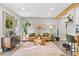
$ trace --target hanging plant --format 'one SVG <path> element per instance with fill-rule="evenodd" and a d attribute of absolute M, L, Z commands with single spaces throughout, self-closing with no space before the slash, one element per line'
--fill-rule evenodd
<path fill-rule="evenodd" d="M 13 21 L 12 16 L 7 16 L 6 19 L 6 28 L 10 28 L 8 29 L 13 28 Z"/>

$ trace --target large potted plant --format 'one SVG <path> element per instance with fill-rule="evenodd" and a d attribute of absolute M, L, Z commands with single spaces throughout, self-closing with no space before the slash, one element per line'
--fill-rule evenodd
<path fill-rule="evenodd" d="M 73 22 L 73 17 L 70 13 L 68 17 L 67 15 L 67 21 L 65 23 L 66 33 L 67 35 L 67 30 L 68 24 Z"/>
<path fill-rule="evenodd" d="M 59 35 L 59 31 L 58 24 L 59 26 L 58 21 L 57 19 L 57 32 L 56 37 L 56 41 L 59 41 L 60 39 Z"/>
<path fill-rule="evenodd" d="M 60 40 L 59 33 L 59 29 L 57 27 L 57 32 L 56 41 L 59 41 Z"/>
<path fill-rule="evenodd" d="M 25 24 L 23 24 L 24 33 L 27 34 L 27 30 L 29 26 L 31 26 L 30 22 L 28 21 L 27 20 Z"/>
<path fill-rule="evenodd" d="M 31 26 L 30 22 L 28 21 L 27 21 L 22 24 L 23 30 L 25 34 L 23 37 L 23 41 L 26 42 L 28 37 L 27 33 L 28 35 L 27 31 L 29 26 Z"/>

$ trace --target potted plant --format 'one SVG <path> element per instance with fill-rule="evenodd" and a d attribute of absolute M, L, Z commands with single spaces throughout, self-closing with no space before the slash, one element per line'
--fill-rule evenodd
<path fill-rule="evenodd" d="M 67 34 L 67 28 L 68 24 L 73 22 L 73 17 L 70 13 L 68 17 L 67 15 L 67 19 L 69 19 L 65 22 L 66 26 L 65 24 L 66 32 Z"/>
<path fill-rule="evenodd" d="M 59 41 L 60 40 L 59 33 L 59 29 L 57 27 L 57 32 L 56 41 Z"/>
<path fill-rule="evenodd" d="M 24 33 L 27 34 L 27 29 L 30 25 L 31 26 L 30 22 L 28 21 L 27 20 L 25 24 L 23 24 Z"/>
<path fill-rule="evenodd" d="M 58 23 L 58 19 L 57 22 L 57 32 L 56 37 L 56 41 L 59 41 L 60 40 L 59 33 Z"/>
<path fill-rule="evenodd" d="M 23 37 L 23 42 L 26 42 L 28 37 L 27 33 L 28 35 L 27 31 L 29 26 L 31 26 L 30 22 L 28 21 L 26 21 L 26 22 L 22 24 L 23 30 L 25 34 Z"/>

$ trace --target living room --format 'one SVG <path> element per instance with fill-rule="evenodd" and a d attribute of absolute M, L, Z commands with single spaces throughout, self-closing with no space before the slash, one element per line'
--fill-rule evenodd
<path fill-rule="evenodd" d="M 79 4 L 77 3 L 1 3 L 0 6 L 0 23 L 1 21 L 0 25 L 1 29 L 0 27 L 0 35 L 1 41 L 0 39 L 1 44 L 0 45 L 0 50 L 2 55 L 8 55 L 12 56 L 10 55 L 16 56 L 18 55 L 23 56 L 26 50 L 26 54 L 25 56 L 33 55 L 34 56 L 39 55 L 37 56 L 41 55 L 44 56 L 42 55 L 57 56 L 67 56 L 68 54 L 71 55 L 73 54 L 74 56 L 74 52 L 69 50 L 67 51 L 64 49 L 67 47 L 63 47 L 63 44 L 67 44 L 67 40 L 66 35 L 67 34 L 74 37 L 79 34 L 78 33 L 79 29 L 78 28 L 79 22 L 78 18 L 79 20 L 78 14 L 79 16 Z M 57 48 L 53 50 L 51 47 L 51 46 L 55 48 Z M 43 47 L 45 47 L 43 51 L 41 48 Z M 31 54 L 27 54 L 30 52 L 34 52 Z M 16 46 L 18 43 L 18 49 L 15 48 L 17 48 Z M 7 47 L 12 49 L 10 49 L 6 50 Z M 35 52 L 33 51 L 38 52 L 37 54 L 33 53 Z M 75 45 L 75 46 L 77 50 L 77 45 Z M 43 36 L 47 36 L 48 37 L 43 37 Z M 40 52 L 37 51 L 40 49 Z M 33 36 L 32 38 L 29 36 Z M 60 46 L 62 46 L 62 50 L 61 48 Z M 34 49 L 32 50 L 30 51 L 30 49 Z M 44 54 L 41 52 L 45 52 Z M 71 46 L 70 44 L 67 45 Z M 58 51 L 59 53 L 55 52 Z M 54 50 L 53 51 L 53 52 L 50 51 Z M 65 53 L 68 52 L 67 54 Z M 18 53 L 19 51 L 19 55 Z M 20 40 L 17 40 L 18 39 Z M 49 48 L 51 49 L 48 49 Z M 21 51 L 22 50 L 24 51 Z M 28 51 L 29 49 L 29 52 Z"/>

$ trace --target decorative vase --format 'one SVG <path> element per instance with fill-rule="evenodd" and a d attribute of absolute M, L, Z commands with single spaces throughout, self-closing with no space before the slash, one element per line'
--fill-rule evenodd
<path fill-rule="evenodd" d="M 56 37 L 56 41 L 59 41 L 61 39 L 58 37 Z"/>

